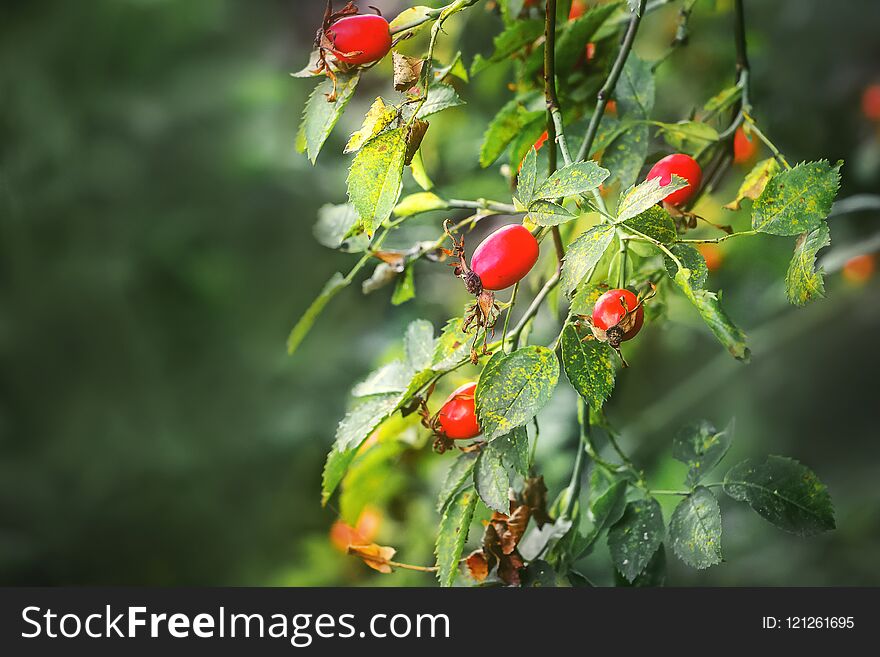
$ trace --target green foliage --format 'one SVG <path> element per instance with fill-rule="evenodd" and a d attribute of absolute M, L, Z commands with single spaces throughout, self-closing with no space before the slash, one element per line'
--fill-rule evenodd
<path fill-rule="evenodd" d="M 817 162 L 803 163 L 772 177 L 755 203 L 752 210 L 752 226 L 755 231 L 776 235 L 791 236 L 816 229 L 829 214 L 840 183 L 840 163 L 832 167 L 825 159 Z"/>
<path fill-rule="evenodd" d="M 756 164 L 743 180 L 735 198 L 732 202 L 724 206 L 728 210 L 739 210 L 743 201 L 746 199 L 756 200 L 763 192 L 771 178 L 777 174 L 780 169 L 780 165 L 776 159 L 772 157 L 761 161 Z"/>
<path fill-rule="evenodd" d="M 665 527 L 659 503 L 653 497 L 628 503 L 620 520 L 609 529 L 608 544 L 614 566 L 629 582 L 633 582 L 644 570 L 662 543 L 665 533 Z"/>
<path fill-rule="evenodd" d="M 537 39 L 544 31 L 544 21 L 537 19 L 529 19 L 527 20 L 520 20 L 510 24 L 504 31 L 493 39 L 494 51 L 487 59 L 477 55 L 474 60 L 470 73 L 473 77 L 493 63 L 504 61 L 521 48 Z"/>
<path fill-rule="evenodd" d="M 549 200 L 585 194 L 594 190 L 608 177 L 609 172 L 592 161 L 586 161 L 569 165 L 561 168 L 556 171 L 546 180 L 538 186 L 534 194 L 535 199 Z"/>
<path fill-rule="evenodd" d="M 436 342 L 433 359 L 433 369 L 442 370 L 453 366 L 465 358 L 469 352 L 469 344 L 473 336 L 465 332 L 462 328 L 464 321 L 459 316 L 448 321 Z"/>
<path fill-rule="evenodd" d="M 665 585 L 667 573 L 667 562 L 665 548 L 663 544 L 661 544 L 648 563 L 643 572 L 630 582 L 622 575 L 615 570 L 615 585 L 623 587 L 633 587 L 637 588 L 650 587 L 661 587 Z"/>
<path fill-rule="evenodd" d="M 653 109 L 655 97 L 655 84 L 650 64 L 640 59 L 634 54 L 630 54 L 625 64 L 620 78 L 615 89 L 614 96 L 617 102 L 619 111 L 622 116 L 630 118 L 648 119 Z"/>
<path fill-rule="evenodd" d="M 380 96 L 373 103 L 365 116 L 362 126 L 359 130 L 352 134 L 345 148 L 344 153 L 357 152 L 363 145 L 389 127 L 398 116 L 397 108 L 388 106 Z"/>
<path fill-rule="evenodd" d="M 562 224 L 576 218 L 576 215 L 571 212 L 561 205 L 549 201 L 537 200 L 530 204 L 528 216 L 535 224 L 542 226 L 554 226 Z"/>
<path fill-rule="evenodd" d="M 667 211 L 656 205 L 653 205 L 646 210 L 626 220 L 623 224 L 635 230 L 644 235 L 664 244 L 670 244 L 675 241 L 677 234 L 675 224 Z"/>
<path fill-rule="evenodd" d="M 482 501 L 490 508 L 501 513 L 509 513 L 508 491 L 510 480 L 507 469 L 503 461 L 503 451 L 499 444 L 500 438 L 490 442 L 481 450 L 474 472 L 474 481 L 475 487 Z"/>
<path fill-rule="evenodd" d="M 623 222 L 637 216 L 659 203 L 671 193 L 688 186 L 688 181 L 678 176 L 673 175 L 668 185 L 661 186 L 659 177 L 653 178 L 627 190 L 621 197 L 617 213 L 617 222 Z"/>
<path fill-rule="evenodd" d="M 696 248 L 688 244 L 680 243 L 670 245 L 670 250 L 690 273 L 689 282 L 692 288 L 697 289 L 703 289 L 707 281 L 709 272 L 704 258 Z M 666 270 L 669 276 L 674 279 L 678 269 L 678 265 L 669 256 L 664 254 L 664 262 Z"/>
<path fill-rule="evenodd" d="M 734 430 L 734 424 L 733 419 L 723 431 L 718 431 L 713 424 L 706 420 L 703 420 L 687 425 L 678 431 L 673 440 L 673 457 L 687 465 L 689 469 L 685 482 L 688 486 L 692 487 L 699 483 L 703 478 L 707 474 L 719 464 L 726 454 L 732 442 Z"/>
<path fill-rule="evenodd" d="M 294 326 L 287 340 L 287 349 L 288 355 L 293 355 L 311 328 L 317 318 L 330 300 L 351 282 L 339 273 L 335 273 L 325 285 L 318 297 L 316 297 Z"/>
<path fill-rule="evenodd" d="M 570 325 L 563 331 L 561 343 L 563 368 L 572 386 L 593 408 L 600 409 L 611 394 L 614 388 L 616 371 L 616 357 L 611 347 L 605 343 L 594 340 L 583 340 L 574 327 Z"/>
<path fill-rule="evenodd" d="M 328 103 L 328 99 L 333 92 L 334 86 L 332 80 L 326 78 L 316 86 L 305 107 L 297 139 L 297 145 L 300 152 L 306 152 L 310 161 L 314 164 L 322 147 L 344 111 L 347 104 L 351 100 L 360 78 L 360 72 L 356 72 L 349 74 L 337 74 L 336 100 Z"/>
<path fill-rule="evenodd" d="M 554 352 L 544 346 L 527 346 L 508 354 L 499 351 L 493 355 L 482 372 L 475 393 L 476 409 L 480 425 L 487 440 L 492 440 L 528 423 L 549 400 L 558 381 L 559 365 Z"/>
<path fill-rule="evenodd" d="M 509 433 L 499 437 L 490 442 L 489 446 L 500 454 L 504 464 L 523 477 L 527 476 L 529 468 L 529 439 L 526 427 L 518 427 Z"/>
<path fill-rule="evenodd" d="M 569 71 L 573 70 L 584 54 L 584 44 L 590 42 L 598 29 L 611 15 L 619 6 L 618 1 L 606 4 L 592 7 L 575 20 L 566 23 L 557 38 L 556 51 L 556 66 L 560 75 L 564 75 Z"/>
<path fill-rule="evenodd" d="M 456 493 L 464 486 L 472 481 L 475 466 L 479 452 L 461 452 L 449 468 L 438 496 L 436 508 L 438 512 L 442 513 L 446 506 Z"/>
<path fill-rule="evenodd" d="M 714 293 L 699 289 L 695 289 L 690 282 L 691 271 L 683 267 L 674 275 L 674 280 L 685 295 L 697 309 L 701 317 L 716 337 L 737 360 L 748 361 L 750 354 L 745 333 L 733 323 L 722 307 L 718 296 Z"/>
<path fill-rule="evenodd" d="M 718 131 L 709 124 L 695 121 L 682 121 L 674 124 L 666 123 L 656 123 L 664 140 L 676 151 L 685 153 L 694 154 L 698 152 L 709 144 L 716 142 L 719 138 Z"/>
<path fill-rule="evenodd" d="M 605 184 L 619 183 L 620 188 L 625 189 L 633 185 L 636 181 L 647 156 L 650 138 L 648 124 L 638 123 L 630 126 L 623 125 L 618 136 L 607 145 L 602 156 L 602 164 L 612 172 Z"/>
<path fill-rule="evenodd" d="M 574 290 L 596 265 L 602 257 L 615 235 L 615 230 L 613 226 L 603 224 L 592 228 L 585 232 L 569 245 L 562 268 L 561 283 L 562 288 L 567 295 L 571 294 Z"/>
<path fill-rule="evenodd" d="M 802 536 L 810 536 L 835 528 L 835 518 L 830 496 L 826 488 L 812 471 L 795 460 L 779 456 L 769 456 L 761 463 L 748 459 L 736 465 L 727 472 L 724 479 L 724 491 L 736 500 L 747 502 L 757 513 L 776 526 L 786 531 Z"/>
<path fill-rule="evenodd" d="M 318 220 L 315 224 L 313 230 L 316 240 L 322 245 L 332 249 L 340 249 L 359 223 L 359 216 L 351 204 L 333 205 L 328 204 L 321 207 L 318 212 Z"/>
<path fill-rule="evenodd" d="M 421 119 L 450 108 L 464 105 L 466 103 L 459 96 L 454 88 L 450 85 L 438 82 L 429 86 L 426 100 L 417 113 L 417 117 Z"/>
<path fill-rule="evenodd" d="M 544 117 L 544 110 L 535 110 L 529 108 L 540 106 L 540 96 L 532 95 L 522 99 L 514 99 L 507 103 L 498 113 L 489 125 L 484 135 L 480 153 L 480 165 L 484 168 L 490 166 L 504 151 L 507 146 L 527 124 Z"/>
<path fill-rule="evenodd" d="M 458 564 L 462 554 L 478 499 L 476 492 L 471 486 L 457 492 L 448 503 L 442 514 L 435 548 L 436 562 L 438 569 L 437 576 L 441 586 L 452 586 L 458 571 Z"/>
<path fill-rule="evenodd" d="M 798 237 L 793 256 L 788 268 L 785 279 L 787 299 L 795 306 L 802 306 L 819 297 L 824 297 L 824 272 L 820 269 L 816 271 L 816 258 L 818 251 L 831 244 L 829 228 L 824 222 L 815 229 Z"/>
<path fill-rule="evenodd" d="M 398 406 L 400 395 L 396 393 L 374 395 L 359 402 L 350 410 L 339 424 L 336 433 L 336 439 L 326 461 L 323 473 L 322 494 L 322 504 L 326 504 L 340 482 L 362 443 Z"/>
<path fill-rule="evenodd" d="M 354 158 L 347 181 L 349 199 L 357 211 L 366 232 L 371 236 L 390 216 L 399 198 L 402 188 L 402 176 L 407 149 L 406 128 L 400 128 L 383 133 L 367 143 Z"/>
<path fill-rule="evenodd" d="M 700 486 L 682 500 L 675 509 L 670 520 L 669 537 L 673 549 L 680 559 L 693 568 L 704 569 L 722 562 L 721 545 L 721 513 L 716 498 L 707 488 Z"/>

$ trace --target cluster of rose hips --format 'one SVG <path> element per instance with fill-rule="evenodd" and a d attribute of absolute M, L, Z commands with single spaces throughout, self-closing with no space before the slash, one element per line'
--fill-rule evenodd
<path fill-rule="evenodd" d="M 456 275 L 463 280 L 466 289 L 477 298 L 464 322 L 464 329 L 476 328 L 471 360 L 476 362 L 480 355 L 476 347 L 479 336 L 483 335 L 482 354 L 488 353 L 487 341 L 500 312 L 493 293 L 513 286 L 529 273 L 539 258 L 539 245 L 534 235 L 523 225 L 513 223 L 494 231 L 479 244 L 468 263 L 466 258 L 463 239 L 451 235 L 454 247 L 446 253 L 452 257 Z M 328 57 L 339 71 L 371 64 L 383 58 L 393 46 L 388 21 L 380 15 L 360 15 L 354 3 L 350 2 L 342 10 L 334 13 L 330 4 L 316 39 L 319 54 L 318 71 L 334 76 Z M 586 338 L 606 342 L 619 353 L 621 343 L 632 339 L 639 333 L 644 321 L 643 299 L 628 289 L 610 289 L 597 299 L 590 316 L 581 318 L 590 326 L 592 335 Z M 430 416 L 424 400 L 421 411 L 423 421 L 438 437 L 434 447 L 441 451 L 452 445 L 451 441 L 473 439 L 481 433 L 475 410 L 474 396 L 477 384 L 471 381 L 455 390 L 434 416 Z M 649 171 L 646 180 L 658 178 L 661 186 L 669 185 L 674 174 L 688 181 L 688 185 L 669 194 L 663 202 L 669 208 L 682 207 L 692 199 L 701 184 L 702 174 L 699 164 L 687 154 L 672 154 L 658 161 Z M 738 162 L 753 156 L 754 143 L 738 131 L 734 141 Z M 572 6 L 570 21 L 578 18 L 584 11 L 584 4 L 577 0 Z M 585 57 L 590 60 L 595 52 L 595 44 L 588 44 Z M 547 139 L 546 132 L 535 145 L 539 150 Z"/>

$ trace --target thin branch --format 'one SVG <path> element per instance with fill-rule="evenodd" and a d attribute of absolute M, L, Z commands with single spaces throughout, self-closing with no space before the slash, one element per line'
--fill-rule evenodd
<path fill-rule="evenodd" d="M 514 341 L 514 345 L 518 343 L 521 334 L 530 320 L 536 315 L 543 302 L 549 294 L 558 284 L 560 280 L 560 273 L 558 270 L 545 284 L 535 297 L 526 311 L 512 331 L 509 339 Z"/>
<path fill-rule="evenodd" d="M 571 519 L 574 509 L 580 495 L 581 481 L 586 464 L 585 453 L 585 448 L 589 440 L 587 427 L 589 420 L 588 409 L 584 400 L 579 395 L 578 402 L 578 414 L 579 434 L 578 447 L 574 465 L 567 491 L 567 498 L 565 507 L 560 518 Z"/>
<path fill-rule="evenodd" d="M 422 566 L 403 563 L 376 556 L 364 554 L 355 549 L 360 546 L 350 546 L 348 549 L 348 554 L 356 556 L 362 560 L 397 568 L 414 571 L 430 573 L 437 572 L 438 566 Z"/>
<path fill-rule="evenodd" d="M 581 161 L 587 158 L 598 131 L 599 124 L 616 86 L 634 42 L 642 16 L 645 12 L 646 0 L 640 0 L 639 10 L 631 14 L 628 27 L 616 59 L 605 83 L 598 93 L 596 106 L 584 139 L 574 161 Z"/>

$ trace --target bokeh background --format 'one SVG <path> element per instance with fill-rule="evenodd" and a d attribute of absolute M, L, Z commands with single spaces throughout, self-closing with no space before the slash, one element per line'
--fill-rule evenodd
<path fill-rule="evenodd" d="M 0 4 L 0 583 L 11 584 L 432 585 L 431 575 L 403 572 L 382 576 L 335 549 L 328 535 L 339 508 L 319 506 L 320 470 L 351 386 L 396 349 L 405 324 L 422 316 L 439 328 L 466 300 L 443 266 L 421 263 L 415 274 L 419 299 L 389 310 L 389 288 L 364 297 L 356 283 L 333 302 L 294 359 L 284 353 L 288 329 L 334 270 L 347 271 L 354 258 L 319 247 L 310 232 L 321 204 L 345 202 L 343 143 L 375 95 L 388 91 L 388 62 L 368 76 L 314 168 L 293 149 L 298 118 L 313 83 L 288 76 L 303 66 L 325 5 L 319 0 L 96 0 L 87 2 L 41 1 Z M 720 425 L 737 416 L 737 438 L 730 459 L 770 453 L 793 455 L 815 470 L 830 489 L 837 509 L 838 530 L 809 540 L 787 536 L 732 500 L 723 501 L 725 564 L 698 574 L 670 559 L 670 583 L 710 585 L 880 585 L 880 466 L 878 400 L 880 285 L 875 278 L 858 285 L 835 273 L 827 280 L 828 298 L 800 311 L 786 306 L 781 285 L 792 243 L 772 238 L 727 243 L 724 265 L 712 278 L 733 316 L 752 335 L 753 360 L 747 367 L 731 361 L 685 309 L 673 324 L 644 330 L 608 415 L 624 430 L 625 444 L 656 485 L 678 487 L 684 467 L 670 459 L 670 436 L 684 422 L 706 416 Z M 792 161 L 845 158 L 842 196 L 880 191 L 880 125 L 865 116 L 860 102 L 866 86 L 880 81 L 880 7 L 875 0 L 747 2 L 756 116 Z M 396 546 L 404 561 L 429 564 L 437 518 L 432 503 L 447 461 L 431 454 L 423 436 L 408 428 L 409 441 L 372 481 L 378 541 Z M 505 68 L 482 74 L 460 92 L 470 105 L 438 115 L 424 145 L 425 159 L 440 190 L 458 198 L 510 195 L 497 166 L 481 171 L 476 163 L 482 131 L 507 96 Z M 729 1 L 702 0 L 695 5 L 691 41 L 659 70 L 656 118 L 676 121 L 733 80 Z M 576 438 L 570 393 L 562 385 L 543 419 L 538 457 L 553 495 L 566 482 Z M 468 63 L 500 27 L 499 19 L 479 6 L 451 24 L 438 52 L 447 57 L 457 41 Z M 676 4 L 646 18 L 636 50 L 649 60 L 661 54 L 675 32 Z M 880 229 L 876 210 L 832 219 L 833 251 L 857 245 Z M 398 247 L 438 234 L 438 216 L 418 218 L 391 241 Z M 607 560 L 598 553 L 582 569 L 600 584 L 613 580 Z M 741 171 L 732 173 L 716 200 L 729 201 Z M 390 17 L 409 3 L 372 0 Z"/>

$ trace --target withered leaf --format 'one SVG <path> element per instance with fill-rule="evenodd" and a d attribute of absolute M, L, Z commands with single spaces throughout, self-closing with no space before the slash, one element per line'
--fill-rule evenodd
<path fill-rule="evenodd" d="M 394 86 L 397 91 L 402 92 L 406 91 L 412 87 L 418 80 L 421 74 L 424 63 L 423 59 L 407 56 L 394 51 L 392 52 L 393 62 Z"/>
<path fill-rule="evenodd" d="M 360 557 L 367 566 L 384 574 L 389 574 L 394 570 L 388 562 L 393 558 L 396 553 L 396 549 L 372 543 L 372 544 L 358 546 L 354 545 L 349 546 L 347 553 Z"/>
<path fill-rule="evenodd" d="M 410 165 L 414 157 L 420 146 L 429 126 L 429 122 L 418 119 L 415 119 L 407 136 L 407 145 L 405 160 L 405 165 Z"/>
<path fill-rule="evenodd" d="M 490 568 L 488 559 L 482 550 L 476 550 L 469 555 L 466 559 L 466 565 L 471 576 L 478 582 L 483 582 L 488 576 Z"/>

